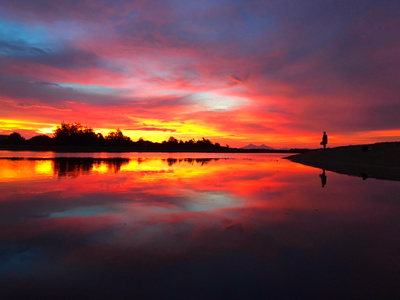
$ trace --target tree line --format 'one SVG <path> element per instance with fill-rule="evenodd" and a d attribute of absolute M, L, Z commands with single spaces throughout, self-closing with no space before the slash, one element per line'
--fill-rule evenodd
<path fill-rule="evenodd" d="M 54 130 L 52 138 L 46 135 L 38 135 L 26 140 L 19 132 L 13 132 L 8 136 L 4 136 L 0 141 L 0 145 L 19 146 L 29 146 L 46 148 L 63 147 L 87 147 L 97 148 L 108 147 L 129 148 L 128 151 L 216 151 L 230 149 L 228 145 L 224 147 L 218 143 L 214 143 L 204 137 L 199 140 L 191 139 L 187 141 L 179 140 L 171 136 L 169 139 L 160 143 L 147 141 L 140 137 L 137 141 L 133 141 L 130 137 L 124 135 L 120 129 L 109 132 L 105 137 L 102 133 L 97 133 L 91 128 L 80 123 L 67 123 L 63 122 Z"/>

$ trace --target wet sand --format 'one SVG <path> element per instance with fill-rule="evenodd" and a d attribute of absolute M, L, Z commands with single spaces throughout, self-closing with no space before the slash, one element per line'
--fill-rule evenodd
<path fill-rule="evenodd" d="M 391 142 L 389 143 L 380 143 L 365 145 L 348 146 L 314 150 L 304 153 L 287 157 L 285 158 L 295 162 L 343 174 L 362 177 L 364 179 L 371 178 L 400 181 L 400 142 Z"/>

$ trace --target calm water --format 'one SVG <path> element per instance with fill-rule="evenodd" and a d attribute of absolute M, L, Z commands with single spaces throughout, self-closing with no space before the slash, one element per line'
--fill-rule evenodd
<path fill-rule="evenodd" d="M 0 296 L 33 298 L 44 297 L 60 298 L 199 299 L 342 299 L 346 298 L 373 299 L 394 299 L 400 294 L 400 182 L 360 178 L 326 172 L 326 184 L 321 170 L 283 160 L 281 154 L 151 154 L 135 153 L 65 154 L 0 151 Z"/>

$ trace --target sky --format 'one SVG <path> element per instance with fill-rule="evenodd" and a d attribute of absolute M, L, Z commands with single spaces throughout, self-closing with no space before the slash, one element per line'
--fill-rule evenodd
<path fill-rule="evenodd" d="M 0 135 L 17 131 L 27 138 L 40 134 L 50 135 L 61 122 L 79 122 L 105 134 L 118 128 L 135 141 L 140 138 L 156 142 L 166 140 L 171 136 L 184 140 L 205 138 L 233 147 L 263 143 L 274 148 L 293 147 L 319 148 L 323 130 L 327 132 L 330 146 L 400 140 L 400 1 L 282 0 L 206 0 L 198 1 L 176 0 L 78 0 L 0 0 Z"/>

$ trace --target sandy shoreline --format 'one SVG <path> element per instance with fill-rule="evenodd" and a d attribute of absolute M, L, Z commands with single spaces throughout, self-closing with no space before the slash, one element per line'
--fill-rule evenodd
<path fill-rule="evenodd" d="M 362 177 L 363 179 L 370 178 L 389 180 L 395 180 L 400 181 L 400 142 L 392 142 L 388 143 L 380 143 L 365 145 L 346 146 L 334 148 L 314 150 L 285 158 L 291 161 L 335 172 L 349 175 Z"/>

